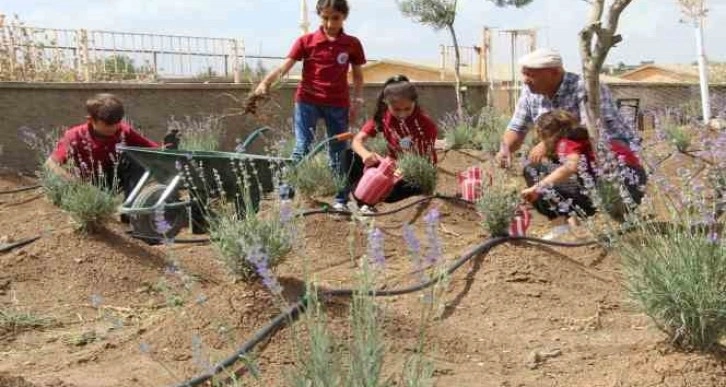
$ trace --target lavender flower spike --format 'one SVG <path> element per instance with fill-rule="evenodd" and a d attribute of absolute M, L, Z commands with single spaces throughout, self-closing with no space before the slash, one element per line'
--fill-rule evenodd
<path fill-rule="evenodd" d="M 257 245 L 248 250 L 246 259 L 255 267 L 255 270 L 261 279 L 264 286 L 273 294 L 278 296 L 282 294 L 282 287 L 277 280 L 269 267 L 269 257 L 263 251 L 261 246 Z"/>
<path fill-rule="evenodd" d="M 379 228 L 373 228 L 368 235 L 368 257 L 372 265 L 376 268 L 381 269 L 385 267 L 385 257 L 383 245 L 384 239 L 383 234 Z"/>
<path fill-rule="evenodd" d="M 437 208 L 433 208 L 425 215 L 424 220 L 426 224 L 426 235 L 428 243 L 428 249 L 425 261 L 427 266 L 434 266 L 443 258 L 443 249 L 441 241 L 438 234 L 438 230 L 440 214 Z"/>

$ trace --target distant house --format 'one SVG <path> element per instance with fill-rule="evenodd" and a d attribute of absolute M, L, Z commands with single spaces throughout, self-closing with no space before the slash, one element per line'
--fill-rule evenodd
<path fill-rule="evenodd" d="M 443 71 L 438 67 L 432 65 L 416 63 L 387 59 L 372 61 L 362 67 L 365 83 L 382 83 L 390 77 L 400 74 L 406 75 L 411 81 L 418 82 L 449 82 L 454 81 L 454 75 L 453 71 Z M 479 73 L 473 74 L 466 68 L 462 68 L 461 73 L 461 77 L 463 81 L 479 81 Z"/>
<path fill-rule="evenodd" d="M 621 74 L 617 77 L 619 78 L 632 81 L 658 83 L 695 83 L 699 82 L 698 66 L 694 65 L 662 64 L 647 64 Z M 709 83 L 721 83 L 726 82 L 726 63 L 711 63 L 709 66 Z"/>

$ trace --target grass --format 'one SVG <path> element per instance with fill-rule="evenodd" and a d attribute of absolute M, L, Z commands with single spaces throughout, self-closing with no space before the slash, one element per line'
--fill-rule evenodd
<path fill-rule="evenodd" d="M 424 194 L 431 194 L 436 190 L 437 174 L 437 169 L 428 158 L 412 153 L 404 153 L 398 158 L 397 165 L 401 171 L 403 178 L 408 182 L 420 187 Z"/>
<path fill-rule="evenodd" d="M 39 316 L 30 312 L 26 312 L 15 309 L 0 309 L 0 332 L 16 333 L 29 330 L 46 328 L 50 326 L 54 323 L 53 319 L 46 317 Z"/>

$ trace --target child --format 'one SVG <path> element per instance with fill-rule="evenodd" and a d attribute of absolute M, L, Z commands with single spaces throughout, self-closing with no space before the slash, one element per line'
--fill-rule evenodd
<path fill-rule="evenodd" d="M 434 165 L 438 161 L 434 147 L 438 131 L 434 122 L 426 115 L 417 104 L 418 98 L 417 90 L 404 75 L 398 75 L 386 80 L 378 98 L 376 111 L 373 119 L 367 121 L 352 141 L 352 149 L 354 153 L 349 156 L 349 182 L 354 186 L 361 179 L 364 167 L 371 167 L 378 164 L 383 157 L 367 149 L 364 145 L 367 139 L 374 137 L 380 132 L 386 140 L 389 156 L 395 159 L 403 152 L 412 152 L 427 157 Z M 414 195 L 421 194 L 420 188 L 411 183 L 406 181 L 405 176 L 395 186 L 385 201 L 389 203 L 398 201 Z M 365 212 L 373 212 L 372 203 L 363 203 L 361 209 Z"/>
<path fill-rule="evenodd" d="M 538 171 L 532 166 L 525 167 L 525 178 L 529 188 L 522 191 L 522 198 L 533 203 L 536 210 L 550 219 L 555 227 L 543 239 L 555 239 L 571 231 L 568 222 L 577 224 L 576 218 L 566 219 L 572 211 L 583 216 L 591 216 L 596 212 L 590 198 L 587 194 L 585 180 L 595 185 L 596 173 L 596 160 L 587 129 L 583 128 L 572 114 L 563 110 L 555 110 L 541 115 L 535 122 L 535 129 L 541 141 L 545 144 L 547 157 L 553 164 L 549 173 L 538 181 Z M 627 144 L 618 140 L 609 141 L 610 152 L 618 158 L 618 171 L 623 178 L 621 182 L 627 190 L 630 197 L 635 204 L 640 204 L 643 194 L 641 187 L 646 183 L 647 176 L 637 157 Z M 547 199 L 548 196 L 556 198 L 557 203 Z"/>
<path fill-rule="evenodd" d="M 87 122 L 73 127 L 67 130 L 59 141 L 54 151 L 46 161 L 46 167 L 52 172 L 66 179 L 87 178 L 97 182 L 100 177 L 105 187 L 113 187 L 115 182 L 123 191 L 125 198 L 129 195 L 144 172 L 143 168 L 126 157 L 120 157 L 116 149 L 116 145 L 122 143 L 129 146 L 148 147 L 157 148 L 157 144 L 141 135 L 125 123 L 121 122 L 125 113 L 123 104 L 118 98 L 110 94 L 98 94 L 86 101 Z M 70 172 L 63 167 L 70 159 L 76 168 Z"/>
<path fill-rule="evenodd" d="M 362 93 L 363 77 L 361 67 L 366 61 L 362 45 L 358 39 L 343 32 L 343 25 L 349 13 L 349 8 L 346 0 L 318 0 L 316 9 L 321 21 L 321 26 L 317 31 L 304 35 L 296 40 L 286 60 L 280 67 L 268 74 L 255 91 L 256 95 L 266 95 L 272 82 L 288 72 L 297 61 L 303 61 L 302 79 L 295 94 L 294 123 L 296 142 L 292 157 L 296 160 L 300 160 L 309 152 L 318 119 L 324 119 L 328 138 L 348 130 L 349 122 L 354 122 L 359 109 L 363 103 Z M 346 143 L 333 141 L 329 146 L 330 165 L 334 172 L 342 176 L 341 163 L 341 153 L 346 147 Z M 337 194 L 333 206 L 336 210 L 346 210 L 348 191 L 344 190 Z M 353 78 L 353 104 L 351 105 L 347 75 L 351 65 Z"/>

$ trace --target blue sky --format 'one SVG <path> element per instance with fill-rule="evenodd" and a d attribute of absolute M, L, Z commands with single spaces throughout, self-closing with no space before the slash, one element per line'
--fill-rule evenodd
<path fill-rule="evenodd" d="M 0 6 L 0 12 L 10 15 L 18 14 L 27 24 L 40 27 L 80 28 L 221 37 L 236 37 L 245 39 L 248 54 L 284 56 L 298 33 L 299 0 L 238 0 L 232 1 L 210 0 L 4 0 Z M 461 0 L 456 26 L 462 46 L 480 44 L 481 29 L 485 25 L 505 29 L 538 27 L 539 46 L 549 46 L 561 50 L 568 68 L 579 71 L 579 59 L 577 33 L 583 24 L 589 5 L 583 0 L 535 0 L 533 4 L 523 9 L 500 9 L 485 0 Z M 634 0 L 621 19 L 621 31 L 625 41 L 611 52 L 607 63 L 638 63 L 644 59 L 665 63 L 689 63 L 695 59 L 695 41 L 692 27 L 679 22 L 681 16 L 675 0 Z M 373 59 L 390 58 L 438 63 L 438 44 L 450 42 L 446 32 L 436 32 L 402 17 L 398 11 L 394 0 L 349 0 L 352 10 L 345 29 L 362 40 L 368 57 Z M 710 9 L 705 32 L 707 54 L 711 60 L 726 61 L 726 0 L 706 0 Z M 506 62 L 509 49 L 502 36 L 497 36 L 494 49 L 497 62 Z M 311 22 L 317 26 L 317 18 L 313 12 L 315 0 L 308 0 Z"/>

